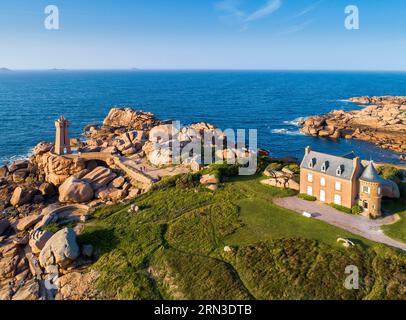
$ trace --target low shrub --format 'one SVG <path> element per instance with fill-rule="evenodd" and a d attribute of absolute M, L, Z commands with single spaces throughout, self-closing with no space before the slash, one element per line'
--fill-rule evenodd
<path fill-rule="evenodd" d="M 188 173 L 187 174 L 181 175 L 176 181 L 176 186 L 182 189 L 189 189 L 197 186 L 198 185 L 200 176 L 196 174 Z"/>
<path fill-rule="evenodd" d="M 290 164 L 284 167 L 285 168 L 286 168 L 290 170 L 295 174 L 299 174 L 300 172 L 300 166 L 297 164 Z"/>
<path fill-rule="evenodd" d="M 308 201 L 315 201 L 318 199 L 314 196 L 312 196 L 305 194 L 301 193 L 303 194 L 299 194 L 298 197 L 301 199 Z"/>
<path fill-rule="evenodd" d="M 262 172 L 266 169 L 270 162 L 270 161 L 269 157 L 261 155 L 259 155 L 257 159 L 257 173 L 261 173 Z"/>
<path fill-rule="evenodd" d="M 386 179 L 391 180 L 397 183 L 398 184 L 402 181 L 403 177 L 402 172 L 398 169 L 394 167 L 386 165 L 376 168 L 379 175 Z"/>
<path fill-rule="evenodd" d="M 351 211 L 352 214 L 358 214 L 362 213 L 363 210 L 361 206 L 357 205 L 353 205 L 355 206 L 352 206 Z"/>
<path fill-rule="evenodd" d="M 284 165 L 283 163 L 274 162 L 270 164 L 266 167 L 267 168 L 264 170 L 268 171 L 278 171 L 283 170 L 281 169 L 285 166 Z"/>
<path fill-rule="evenodd" d="M 226 177 L 230 177 L 237 176 L 239 172 L 239 165 L 225 164 L 211 164 L 201 172 L 202 175 L 208 174 L 212 174 L 214 175 L 221 181 Z"/>
<path fill-rule="evenodd" d="M 349 214 L 352 214 L 352 209 L 350 208 L 348 208 L 344 206 L 333 203 L 331 203 L 330 206 L 335 209 L 342 212 Z"/>

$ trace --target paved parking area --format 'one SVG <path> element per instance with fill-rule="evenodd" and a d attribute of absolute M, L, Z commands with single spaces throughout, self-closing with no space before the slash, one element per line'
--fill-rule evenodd
<path fill-rule="evenodd" d="M 315 215 L 314 219 L 317 219 L 351 232 L 373 241 L 381 243 L 404 250 L 406 252 L 406 243 L 395 240 L 385 235 L 381 229 L 382 225 L 390 224 L 396 222 L 396 218 L 394 216 L 373 220 L 362 216 L 343 213 L 327 205 L 317 201 L 313 202 L 303 200 L 296 197 L 278 198 L 274 201 L 276 205 L 286 208 L 301 214 L 305 211 Z"/>

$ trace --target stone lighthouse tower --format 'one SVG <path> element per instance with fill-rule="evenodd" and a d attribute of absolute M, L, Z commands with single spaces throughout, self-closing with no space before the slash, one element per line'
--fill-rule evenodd
<path fill-rule="evenodd" d="M 376 170 L 372 161 L 371 161 L 365 169 L 363 173 L 359 179 L 360 184 L 359 201 L 359 205 L 364 209 L 364 213 L 369 214 L 370 217 L 376 218 L 381 216 L 382 185 L 385 183 L 385 180 L 379 176 Z"/>
<path fill-rule="evenodd" d="M 71 153 L 69 134 L 68 127 L 69 129 L 69 122 L 62 116 L 56 121 L 55 122 L 56 131 L 55 148 L 55 153 L 59 155 L 62 155 L 66 153 L 69 154 Z"/>

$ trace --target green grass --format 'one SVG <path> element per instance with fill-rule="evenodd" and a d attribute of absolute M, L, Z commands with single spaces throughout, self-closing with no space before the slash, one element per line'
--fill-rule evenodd
<path fill-rule="evenodd" d="M 401 267 L 404 263 L 404 256 L 391 249 L 384 249 L 377 255 L 374 243 L 318 220 L 304 218 L 298 214 L 272 204 L 273 198 L 295 195 L 295 191 L 278 189 L 260 184 L 261 177 L 225 177 L 217 192 L 212 192 L 186 179 L 179 183 L 176 178 L 167 179 L 150 192 L 134 200 L 141 209 L 140 213 L 128 213 L 129 203 L 100 208 L 93 213 L 93 217 L 79 238 L 79 242 L 93 244 L 100 259 L 92 266 L 102 274 L 97 283 L 101 298 L 118 299 L 292 299 L 300 298 L 321 299 L 358 299 L 378 296 L 382 298 L 399 297 L 401 290 L 405 290 L 397 276 L 402 273 Z M 346 276 L 341 268 L 347 263 L 357 263 L 367 280 L 362 291 L 357 292 L 343 291 L 342 284 Z M 350 238 L 359 245 L 347 250 L 335 242 L 338 237 Z M 233 246 L 233 252 L 227 253 L 222 249 L 227 245 Z M 378 258 L 386 254 L 386 262 L 378 263 Z M 385 286 L 388 277 L 392 284 L 391 291 Z M 386 270 L 385 263 L 391 264 L 391 275 Z"/>
<path fill-rule="evenodd" d="M 371 246 L 373 242 L 344 230 L 327 224 L 321 221 L 304 217 L 294 212 L 290 212 L 271 203 L 258 199 L 245 199 L 238 202 L 240 209 L 240 216 L 245 227 L 241 228 L 235 233 L 226 239 L 227 244 L 235 245 L 255 243 L 259 241 L 283 238 L 293 238 L 298 237 L 317 240 L 336 247 L 343 247 L 335 242 L 338 237 L 348 238 L 364 247 Z"/>
<path fill-rule="evenodd" d="M 383 226 L 382 229 L 386 235 L 399 240 L 406 242 L 406 183 L 402 183 L 400 186 L 401 195 L 400 199 L 395 200 L 393 199 L 388 199 L 384 201 L 382 205 L 385 212 L 392 214 L 399 214 L 400 220 L 394 224 Z"/>

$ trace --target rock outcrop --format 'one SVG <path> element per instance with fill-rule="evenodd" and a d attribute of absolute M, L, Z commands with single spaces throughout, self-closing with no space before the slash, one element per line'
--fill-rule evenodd
<path fill-rule="evenodd" d="M 134 130 L 144 130 L 152 128 L 160 123 L 155 117 L 152 113 L 148 112 L 138 111 L 131 108 L 112 108 L 107 116 L 104 120 L 103 125 L 111 127 L 123 127 L 130 128 Z"/>
<path fill-rule="evenodd" d="M 77 258 L 79 257 L 80 251 L 76 241 L 76 235 L 74 231 L 70 228 L 66 228 L 59 231 L 52 236 L 46 243 L 41 252 L 39 257 L 39 261 L 42 267 L 44 267 L 57 264 L 62 267 L 67 267 L 71 263 Z"/>
<path fill-rule="evenodd" d="M 78 179 L 72 176 L 66 180 L 59 188 L 59 201 L 63 203 L 81 203 L 89 201 L 93 198 L 94 192 L 89 182 Z"/>
<path fill-rule="evenodd" d="M 71 176 L 77 174 L 86 168 L 86 164 L 84 160 L 80 158 L 70 158 L 49 153 L 46 153 L 36 157 L 36 161 L 40 170 L 44 173 L 46 181 L 53 184 L 57 186 L 61 185 L 63 182 Z"/>
<path fill-rule="evenodd" d="M 361 110 L 356 110 L 347 112 L 342 110 L 336 110 L 321 116 L 310 117 L 301 123 L 303 127 L 300 132 L 315 136 L 333 138 L 357 139 L 371 142 L 384 149 L 388 149 L 400 153 L 406 153 L 406 97 L 359 97 L 350 99 L 352 102 L 365 105 L 373 103 Z"/>
<path fill-rule="evenodd" d="M 10 201 L 11 205 L 16 206 L 20 206 L 26 204 L 30 202 L 33 196 L 33 190 L 31 189 L 26 188 L 22 187 L 17 187 L 14 191 Z"/>
<path fill-rule="evenodd" d="M 87 182 L 92 186 L 93 190 L 96 190 L 106 186 L 118 176 L 108 168 L 99 166 L 100 167 L 97 167 L 89 173 L 85 175 L 82 179 L 83 181 Z"/>

